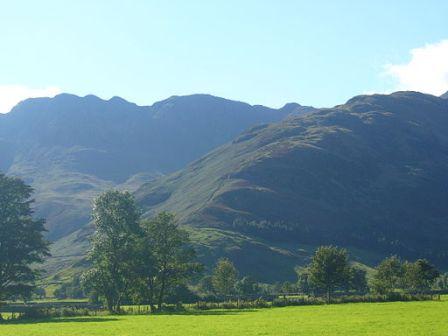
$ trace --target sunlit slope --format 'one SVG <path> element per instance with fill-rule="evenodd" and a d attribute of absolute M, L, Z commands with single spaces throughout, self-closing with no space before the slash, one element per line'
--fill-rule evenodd
<path fill-rule="evenodd" d="M 328 109 L 324 109 L 304 117 L 293 117 L 282 122 L 252 129 L 228 144 L 214 151 L 181 171 L 145 185 L 136 192 L 137 198 L 149 215 L 164 210 L 175 212 L 182 223 L 198 227 L 211 227 L 240 233 L 275 244 L 279 242 L 316 245 L 332 243 L 382 254 L 397 253 L 408 258 L 425 257 L 444 266 L 448 264 L 446 245 L 448 236 L 448 102 L 440 98 L 413 92 L 400 92 L 390 95 L 358 96 L 343 105 Z"/>

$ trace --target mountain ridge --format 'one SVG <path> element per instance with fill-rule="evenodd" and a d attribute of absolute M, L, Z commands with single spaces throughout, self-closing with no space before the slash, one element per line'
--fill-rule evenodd
<path fill-rule="evenodd" d="M 148 106 L 140 106 L 115 96 L 108 100 L 92 95 L 80 96 L 64 93 L 51 98 L 33 98 L 22 101 L 0 119 L 0 169 L 8 174 L 22 177 L 36 189 L 37 215 L 47 218 L 48 238 L 57 239 L 76 230 L 89 221 L 91 201 L 94 196 L 103 191 L 115 187 L 136 188 L 136 181 L 145 182 L 157 176 L 175 171 L 224 143 L 230 141 L 247 127 L 279 120 L 292 113 L 308 113 L 310 108 L 300 107 L 290 111 L 278 110 L 244 103 L 204 94 L 171 97 Z"/>
<path fill-rule="evenodd" d="M 221 256 L 231 258 L 238 267 L 261 281 L 270 282 L 295 278 L 294 268 L 307 263 L 316 246 L 323 244 L 337 244 L 350 249 L 354 260 L 371 265 L 393 252 L 407 258 L 425 257 L 447 269 L 448 257 L 444 247 L 448 237 L 446 206 L 448 185 L 446 174 L 448 167 L 448 100 L 415 92 L 397 92 L 389 95 L 360 95 L 332 108 L 315 109 L 290 102 L 277 110 L 203 95 L 172 97 L 148 107 L 138 106 L 117 98 L 104 101 L 97 97 L 80 98 L 89 108 L 69 107 L 33 111 L 38 116 L 25 126 L 19 122 L 29 109 L 20 111 L 15 130 L 0 117 L 0 153 L 4 159 L 0 164 L 8 168 L 10 174 L 28 177 L 27 181 L 36 186 L 39 214 L 50 219 L 51 231 L 56 240 L 52 248 L 53 257 L 43 266 L 52 274 L 66 271 L 75 272 L 82 269 L 92 227 L 88 224 L 92 198 L 104 189 L 119 188 L 133 191 L 147 218 L 164 209 L 176 213 L 179 223 L 189 231 L 201 261 L 210 266 Z M 178 165 L 138 166 L 143 158 L 165 157 L 167 151 L 153 151 L 163 145 L 152 140 L 162 137 L 164 128 L 172 131 L 165 137 L 168 151 L 183 159 Z M 105 176 L 105 168 L 118 168 L 123 177 Z M 93 115 L 98 116 L 95 123 L 85 129 L 77 128 Z M 202 146 L 205 138 L 208 145 L 184 157 L 185 148 Z M 170 142 L 172 137 L 181 137 L 181 148 Z M 92 171 L 93 163 L 103 160 L 104 165 Z M 121 162 L 133 162 L 133 167 L 120 166 Z M 148 119 L 156 125 L 148 131 Z M 58 99 L 78 100 L 69 95 Z M 61 128 L 57 122 L 70 120 Z M 91 108 L 96 103 L 108 108 Z M 116 105 L 123 106 L 116 110 L 109 108 Z M 103 125 L 102 118 L 112 123 Z M 61 117 L 45 119 L 47 115 Z M 193 142 L 189 136 L 198 136 Z M 11 149 L 11 140 L 17 140 Z"/>
<path fill-rule="evenodd" d="M 415 92 L 397 92 L 390 95 L 357 96 L 349 100 L 346 104 L 319 110 L 305 116 L 291 117 L 277 123 L 247 131 L 231 143 L 222 146 L 183 170 L 142 186 L 136 193 L 138 201 L 146 210 L 146 217 L 160 211 L 171 211 L 178 214 L 180 222 L 200 229 L 210 227 L 245 234 L 257 239 L 267 240 L 274 244 L 282 242 L 310 245 L 335 243 L 342 246 L 368 249 L 379 254 L 397 253 L 407 257 L 426 257 L 448 267 L 448 257 L 444 245 L 448 238 L 448 214 L 445 206 L 448 202 L 448 180 L 445 173 L 448 169 L 448 137 L 445 130 L 448 125 L 448 103 L 443 99 Z"/>

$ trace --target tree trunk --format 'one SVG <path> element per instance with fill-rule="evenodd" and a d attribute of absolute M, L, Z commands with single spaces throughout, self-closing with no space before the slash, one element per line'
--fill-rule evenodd
<path fill-rule="evenodd" d="M 161 287 L 158 300 L 158 309 L 161 310 L 162 310 L 163 301 L 165 288 L 165 280 L 163 277 Z"/>
<path fill-rule="evenodd" d="M 327 304 L 330 304 L 331 302 L 331 288 L 328 288 L 327 291 Z"/>
<path fill-rule="evenodd" d="M 115 306 L 115 311 L 116 313 L 120 313 L 121 312 L 121 308 L 122 294 L 124 293 L 120 293 L 116 301 Z"/>
<path fill-rule="evenodd" d="M 111 300 L 106 298 L 106 302 L 107 308 L 110 313 L 113 313 L 114 312 L 114 308 L 112 303 Z"/>
<path fill-rule="evenodd" d="M 114 312 L 115 314 L 119 314 L 120 312 L 120 306 L 121 308 L 120 302 L 117 301 L 114 305 Z"/>
<path fill-rule="evenodd" d="M 153 280 L 149 277 L 148 279 L 147 286 L 149 290 L 149 296 L 148 301 L 150 308 L 150 312 L 153 313 L 157 310 L 156 309 L 154 302 L 154 285 Z"/>

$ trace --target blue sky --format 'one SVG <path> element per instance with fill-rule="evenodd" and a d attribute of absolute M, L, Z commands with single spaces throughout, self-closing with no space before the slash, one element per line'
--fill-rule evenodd
<path fill-rule="evenodd" d="M 439 94 L 448 89 L 448 1 L 298 1 L 212 1 L 142 1 L 84 0 L 70 1 L 41 1 L 0 0 L 0 111 L 3 112 L 25 96 L 53 95 L 59 91 L 84 95 L 92 93 L 107 99 L 115 95 L 143 105 L 174 95 L 208 93 L 232 99 L 276 107 L 292 101 L 307 105 L 330 106 L 344 102 L 354 95 L 373 92 L 388 92 L 399 89 L 413 89 Z"/>

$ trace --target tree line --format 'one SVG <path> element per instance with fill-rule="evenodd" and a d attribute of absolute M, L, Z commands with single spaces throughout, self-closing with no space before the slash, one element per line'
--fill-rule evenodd
<path fill-rule="evenodd" d="M 333 246 L 322 246 L 317 249 L 308 265 L 297 269 L 297 279 L 295 283 L 287 282 L 271 285 L 259 284 L 252 278 L 248 276 L 238 279 L 238 272 L 232 262 L 227 259 L 220 259 L 214 269 L 211 276 L 204 277 L 198 285 L 202 293 L 214 294 L 222 297 L 231 296 L 269 295 L 273 294 L 280 295 L 303 294 L 317 296 L 325 296 L 328 303 L 330 303 L 335 293 L 363 295 L 369 293 L 384 295 L 390 295 L 394 293 L 422 294 L 428 292 L 435 287 L 442 289 L 448 289 L 448 276 L 440 274 L 436 267 L 424 259 L 419 259 L 415 262 L 403 261 L 396 256 L 385 258 L 373 271 L 372 279 L 368 279 L 366 270 L 350 263 L 347 250 Z"/>
<path fill-rule="evenodd" d="M 103 194 L 95 201 L 93 216 L 96 229 L 92 242 L 92 249 L 89 255 L 92 266 L 83 276 L 82 282 L 95 295 L 104 299 L 109 310 L 117 312 L 125 297 L 137 303 L 148 303 L 152 310 L 161 309 L 167 296 L 181 286 L 185 287 L 192 280 L 197 280 L 204 268 L 196 259 L 195 251 L 191 246 L 187 232 L 178 226 L 173 215 L 164 212 L 149 220 L 141 220 L 140 215 L 131 195 L 127 192 L 111 191 Z M 296 291 L 306 294 L 325 295 L 328 304 L 336 291 L 349 292 L 364 294 L 370 291 L 375 293 L 387 295 L 399 290 L 410 293 L 422 293 L 430 289 L 440 274 L 438 270 L 424 258 L 413 262 L 403 262 L 396 256 L 384 259 L 378 266 L 372 281 L 368 282 L 366 270 L 350 264 L 347 250 L 333 246 L 321 246 L 314 254 L 309 265 L 298 270 L 298 280 L 296 285 L 284 283 L 279 292 Z M 253 278 L 246 276 L 239 280 L 238 271 L 229 259 L 219 259 L 211 274 L 199 280 L 197 288 L 200 292 L 222 299 L 238 296 L 263 294 L 273 289 L 257 283 Z"/>
<path fill-rule="evenodd" d="M 325 293 L 328 302 L 331 302 L 332 295 L 336 291 L 348 292 L 352 291 L 357 293 L 364 294 L 370 291 L 377 294 L 385 295 L 389 295 L 396 292 L 401 292 L 413 294 L 424 293 L 432 289 L 440 274 L 436 267 L 425 259 L 419 259 L 415 262 L 403 261 L 398 256 L 392 256 L 384 259 L 374 270 L 372 280 L 368 282 L 366 270 L 350 264 L 348 260 L 348 255 L 347 250 L 333 246 L 323 246 L 318 248 L 311 262 L 308 266 L 298 270 L 298 290 L 304 293 L 317 295 Z"/>
<path fill-rule="evenodd" d="M 128 192 L 107 191 L 95 200 L 92 214 L 95 231 L 91 240 L 91 248 L 88 254 L 89 268 L 80 276 L 74 276 L 71 282 L 63 284 L 55 291 L 55 295 L 62 297 L 90 297 L 93 301 L 102 301 L 109 311 L 117 313 L 125 303 L 148 304 L 153 311 L 162 309 L 166 302 L 193 301 L 206 297 L 215 300 L 224 300 L 236 297 L 250 297 L 277 294 L 301 293 L 316 296 L 324 296 L 329 303 L 335 294 L 346 292 L 364 294 L 370 292 L 387 295 L 397 292 L 423 293 L 435 287 L 448 289 L 448 276 L 440 274 L 433 264 L 422 258 L 414 262 L 404 261 L 395 256 L 384 259 L 368 279 L 366 270 L 349 261 L 347 250 L 332 246 L 323 246 L 317 249 L 309 264 L 297 270 L 297 281 L 271 285 L 259 283 L 252 277 L 245 275 L 241 276 L 232 261 L 225 258 L 219 259 L 210 273 L 204 272 L 205 268 L 198 260 L 187 231 L 178 225 L 173 214 L 163 212 L 150 219 L 144 219 L 133 198 Z M 34 218 L 32 208 L 32 189 L 19 179 L 0 175 L 0 301 L 30 297 L 33 292 L 39 296 L 46 294 L 42 289 L 36 290 L 35 282 L 41 275 L 33 265 L 40 263 L 49 255 L 48 243 L 44 238 L 44 220 Z"/>

